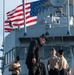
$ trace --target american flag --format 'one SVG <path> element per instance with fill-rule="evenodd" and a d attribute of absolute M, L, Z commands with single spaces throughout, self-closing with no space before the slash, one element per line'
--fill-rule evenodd
<path fill-rule="evenodd" d="M 7 12 L 7 20 L 5 22 L 5 26 L 4 30 L 7 32 L 9 32 L 18 27 L 19 25 L 20 29 L 22 27 L 24 27 L 24 18 L 23 5 L 22 4 L 16 7 L 16 8 L 11 11 Z M 31 7 L 31 3 L 25 3 L 25 10 L 24 8 L 25 12 L 26 21 L 25 19 L 26 24 L 26 28 L 28 26 L 31 26 L 37 23 L 37 16 L 35 16 L 31 17 L 30 15 Z M 11 21 L 11 25 L 10 27 L 10 23 Z"/>
<path fill-rule="evenodd" d="M 5 26 L 4 29 L 6 32 L 9 32 L 12 31 L 13 29 L 18 28 L 18 25 L 20 28 L 24 27 L 24 13 L 23 13 L 23 7 L 22 4 L 16 7 L 15 9 L 12 10 L 12 11 L 7 12 L 7 20 L 5 21 Z M 47 0 L 40 0 L 36 2 L 31 2 L 31 3 L 25 3 L 25 11 L 26 13 L 25 13 L 25 16 L 26 16 L 26 28 L 27 26 L 32 26 L 32 25 L 35 25 L 37 23 L 37 13 L 38 13 L 38 11 L 40 11 L 41 10 L 41 8 L 39 8 L 39 5 L 40 5 L 46 2 Z M 12 22 L 10 23 L 10 22 Z M 11 24 L 11 25 L 10 25 Z"/>
<path fill-rule="evenodd" d="M 38 14 L 38 12 L 43 11 L 44 11 L 44 9 L 48 8 L 46 7 L 40 7 L 41 5 L 50 0 L 40 0 L 36 2 L 32 2 L 31 4 L 31 8 L 32 8 L 30 13 L 33 17 L 34 16 Z"/>
<path fill-rule="evenodd" d="M 7 32 L 11 32 L 13 29 L 11 22 L 10 24 L 11 21 L 10 20 L 6 20 L 5 22 L 4 31 Z"/>

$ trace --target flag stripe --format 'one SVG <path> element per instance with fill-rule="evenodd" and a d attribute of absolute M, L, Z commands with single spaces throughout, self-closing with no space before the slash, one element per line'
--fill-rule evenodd
<path fill-rule="evenodd" d="M 22 18 L 24 17 L 23 14 L 24 13 L 20 14 L 19 14 L 15 16 L 12 16 L 8 17 L 8 19 L 13 20 L 16 18 L 21 17 L 19 18 L 23 17 Z M 27 13 L 27 15 L 25 15 L 26 19 L 30 17 L 30 13 Z"/>
<path fill-rule="evenodd" d="M 15 11 L 14 13 L 10 13 L 6 15 L 9 17 L 14 16 L 20 15 L 18 14 L 23 14 L 23 10 L 21 9 L 17 11 Z M 30 9 L 27 10 L 25 11 L 30 13 Z"/>

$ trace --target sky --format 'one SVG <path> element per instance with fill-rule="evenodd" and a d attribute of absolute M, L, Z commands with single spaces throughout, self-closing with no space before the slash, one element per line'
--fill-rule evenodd
<path fill-rule="evenodd" d="M 0 11 L 0 48 L 3 48 L 1 46 L 2 42 L 3 32 L 3 4 L 2 6 L 3 1 L 2 3 L 3 0 L 0 0 L 0 8 L 1 6 Z"/>

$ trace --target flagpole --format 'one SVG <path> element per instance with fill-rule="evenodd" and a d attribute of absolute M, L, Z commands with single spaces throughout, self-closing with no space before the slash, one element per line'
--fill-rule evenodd
<path fill-rule="evenodd" d="M 73 1 L 73 26 L 74 24 L 74 0 Z"/>
<path fill-rule="evenodd" d="M 5 15 L 5 0 L 3 0 L 3 42 L 2 47 L 3 45 L 3 51 L 5 47 L 5 42 L 4 39 L 5 41 L 4 34 L 5 36 L 4 27 Z M 3 73 L 4 69 L 4 59 L 3 62 L 2 71 L 2 75 L 5 75 L 3 74 L 4 72 Z M 4 51 L 3 54 L 4 56 Z"/>
<path fill-rule="evenodd" d="M 26 11 L 24 10 L 25 8 L 25 2 L 26 1 L 22 0 L 23 5 L 23 9 L 24 19 L 24 32 L 25 30 L 24 35 L 28 34 L 27 33 L 26 22 L 26 15 L 25 17 Z"/>
<path fill-rule="evenodd" d="M 5 15 L 5 0 L 3 0 L 3 48 L 4 46 L 4 27 Z"/>
<path fill-rule="evenodd" d="M 67 34 L 70 35 L 71 35 L 70 28 L 70 23 L 69 25 L 70 19 L 70 11 L 69 4 L 69 0 L 67 2 L 68 9 L 67 7 L 68 14 L 67 12 L 67 18 L 68 26 L 67 24 L 68 28 Z"/>

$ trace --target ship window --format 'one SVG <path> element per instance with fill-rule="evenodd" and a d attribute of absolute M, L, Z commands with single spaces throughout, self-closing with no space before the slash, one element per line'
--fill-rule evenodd
<path fill-rule="evenodd" d="M 55 37 L 55 42 L 59 42 L 62 41 L 62 37 Z"/>
<path fill-rule="evenodd" d="M 54 49 L 55 47 L 56 51 L 60 49 L 60 47 L 58 46 L 45 46 L 44 49 L 44 59 L 48 59 L 51 55 L 51 51 L 53 47 Z"/>
<path fill-rule="evenodd" d="M 7 64 L 8 59 L 7 58 L 7 54 L 5 54 L 5 64 Z"/>
<path fill-rule="evenodd" d="M 9 62 L 12 62 L 13 60 L 13 51 L 12 49 L 9 53 Z"/>
<path fill-rule="evenodd" d="M 9 63 L 10 63 L 10 59 L 9 56 L 10 58 L 9 53 L 7 53 L 8 57 L 7 56 L 8 62 Z"/>
<path fill-rule="evenodd" d="M 6 53 L 5 56 L 5 64 L 8 64 L 9 62 L 9 53 Z"/>
<path fill-rule="evenodd" d="M 12 62 L 15 58 L 15 53 L 16 55 L 15 50 L 16 49 L 13 49 L 12 52 Z"/>
<path fill-rule="evenodd" d="M 53 47 L 47 46 L 46 46 L 42 48 L 41 51 L 41 57 L 42 59 L 46 59 L 50 57 L 51 53 L 51 48 Z"/>
<path fill-rule="evenodd" d="M 16 53 L 18 54 L 15 54 L 20 56 L 20 59 L 23 59 L 21 60 L 26 59 L 27 53 L 28 48 L 26 47 L 20 47 L 22 48 L 17 48 Z"/>
<path fill-rule="evenodd" d="M 13 57 L 12 51 L 10 52 L 11 60 L 10 59 L 11 63 L 13 59 L 12 55 Z"/>
<path fill-rule="evenodd" d="M 74 41 L 74 37 L 72 36 L 68 37 L 70 36 L 66 37 L 63 37 L 63 41 L 65 42 L 69 42 L 72 41 L 73 42 Z"/>

